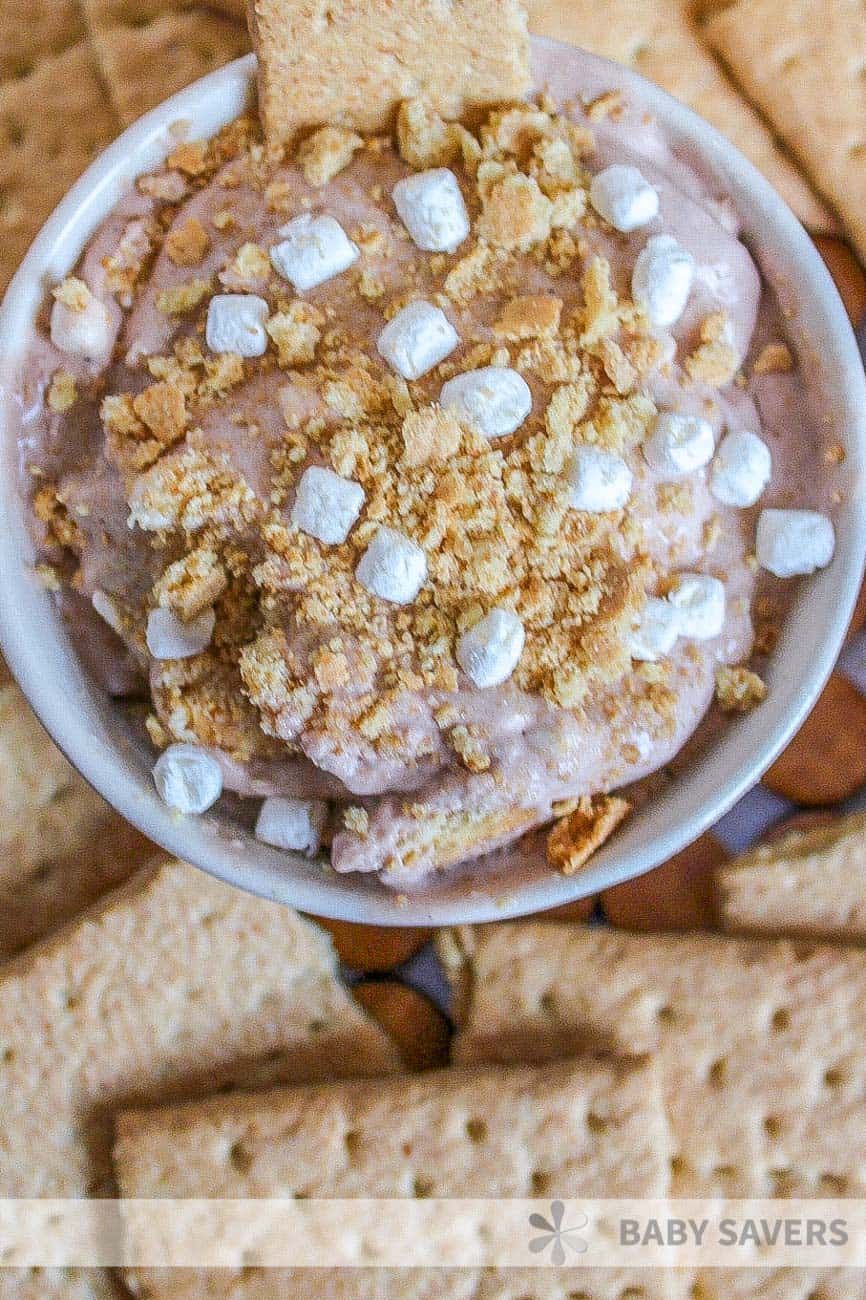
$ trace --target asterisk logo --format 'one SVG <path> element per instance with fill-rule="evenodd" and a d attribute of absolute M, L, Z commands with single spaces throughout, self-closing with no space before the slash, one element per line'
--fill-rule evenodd
<path fill-rule="evenodd" d="M 533 1213 L 528 1217 L 531 1226 L 541 1231 L 542 1235 L 531 1239 L 529 1243 L 529 1250 L 535 1254 L 540 1254 L 552 1247 L 551 1260 L 558 1267 L 566 1262 L 566 1247 L 580 1255 L 588 1250 L 588 1243 L 576 1231 L 589 1223 L 586 1215 L 581 1214 L 573 1226 L 566 1228 L 562 1227 L 565 1208 L 560 1200 L 551 1201 L 549 1220 L 539 1213 Z"/>

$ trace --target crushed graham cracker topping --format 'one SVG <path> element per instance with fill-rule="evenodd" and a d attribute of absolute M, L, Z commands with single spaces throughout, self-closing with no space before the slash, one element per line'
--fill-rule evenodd
<path fill-rule="evenodd" d="M 106 460 L 123 489 L 129 529 L 151 565 L 133 600 L 119 597 L 130 644 L 142 658 L 148 614 L 159 607 L 188 622 L 212 607 L 216 616 L 212 644 L 191 659 L 150 662 L 153 743 L 188 741 L 220 748 L 242 764 L 302 754 L 331 771 L 351 740 L 361 755 L 418 767 L 442 765 L 496 785 L 498 760 L 484 724 L 467 718 L 452 702 L 468 686 L 457 662 L 457 642 L 494 608 L 518 615 L 526 641 L 509 683 L 553 715 L 601 714 L 622 771 L 639 764 L 646 745 L 674 735 L 679 688 L 701 665 L 697 650 L 678 665 L 632 662 L 629 640 L 649 594 L 662 592 L 677 554 L 674 525 L 696 509 L 691 482 L 648 483 L 640 451 L 659 415 L 648 381 L 655 376 L 711 407 L 741 368 L 725 312 L 709 313 L 680 348 L 656 328 L 623 282 L 609 230 L 589 206 L 592 126 L 571 121 L 545 100 L 493 109 L 476 130 L 442 119 L 421 99 L 400 106 L 394 139 L 322 126 L 286 160 L 265 151 L 254 123 L 241 119 L 211 141 L 178 144 L 160 173 L 137 183 L 154 210 L 129 222 L 104 264 L 109 289 L 149 345 L 86 396 L 99 416 Z M 391 190 L 410 171 L 448 166 L 457 174 L 472 232 L 453 253 L 426 253 L 415 247 L 392 209 Z M 332 201 L 360 256 L 350 270 L 306 294 L 295 293 L 270 263 L 282 224 L 301 213 L 327 212 Z M 438 401 L 444 381 L 485 367 L 510 367 L 530 385 L 533 411 L 516 432 L 493 440 Z M 458 332 L 461 346 L 421 379 L 407 382 L 386 365 L 374 345 L 383 325 L 420 298 L 442 309 Z M 297 487 L 309 467 L 324 467 L 363 489 L 363 506 L 344 541 L 327 545 L 292 521 Z M 572 507 L 569 472 L 578 446 L 626 459 L 650 505 L 594 513 Z M 358 561 L 383 526 L 422 548 L 427 579 L 406 606 L 382 600 L 356 579 Z M 208 307 L 214 294 L 254 294 L 267 305 L 260 357 L 211 352 L 204 341 Z M 577 868 L 629 810 L 621 799 L 575 802 L 551 837 L 550 862 L 567 873 Z M 35 511 L 53 543 L 80 558 L 94 535 L 65 489 L 49 483 L 37 488 Z M 456 846 L 496 839 L 497 819 L 436 813 L 419 800 L 419 844 L 400 858 L 404 865 L 440 836 Z M 716 690 L 723 708 L 742 708 L 757 700 L 759 678 L 741 668 L 719 671 Z M 74 376 L 57 369 L 47 399 L 59 417 L 81 402 Z M 751 368 L 755 375 L 790 369 L 791 353 L 780 343 L 766 346 Z M 624 106 L 618 91 L 586 106 L 588 123 L 619 118 Z M 67 307 L 83 311 L 90 290 L 70 276 L 54 292 Z M 372 818 L 365 807 L 343 809 L 345 832 L 366 839 Z M 709 553 L 724 526 L 713 512 L 698 530 Z M 666 560 L 645 533 L 647 513 L 666 535 Z M 534 813 L 522 809 L 514 831 L 530 826 Z"/>

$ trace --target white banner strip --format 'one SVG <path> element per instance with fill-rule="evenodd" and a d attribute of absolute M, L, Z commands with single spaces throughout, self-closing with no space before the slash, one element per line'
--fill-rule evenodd
<path fill-rule="evenodd" d="M 468 1268 L 704 1267 L 753 1268 L 866 1266 L 866 1200 L 648 1200 L 392 1199 L 268 1200 L 0 1200 L 0 1267 L 93 1267 Z"/>

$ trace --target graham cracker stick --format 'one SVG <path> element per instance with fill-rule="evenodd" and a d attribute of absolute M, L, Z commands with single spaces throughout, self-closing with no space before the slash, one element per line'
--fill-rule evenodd
<path fill-rule="evenodd" d="M 452 0 L 445 6 L 437 0 L 402 0 L 398 5 L 380 0 L 332 0 L 326 5 L 317 0 L 249 0 L 249 21 L 259 64 L 259 106 L 267 137 L 274 145 L 289 142 L 299 133 L 319 125 L 345 126 L 368 133 L 388 128 L 400 101 L 423 96 L 443 116 L 454 117 L 470 107 L 524 97 L 530 86 L 528 37 L 524 12 L 517 0 Z"/>
<path fill-rule="evenodd" d="M 866 951 L 710 936 L 637 935 L 583 927 L 524 922 L 443 935 L 445 957 L 462 988 L 461 1027 L 452 1055 L 459 1062 L 543 1060 L 570 1050 L 574 1042 L 613 1044 L 620 1052 L 653 1053 L 659 1064 L 672 1139 L 671 1196 L 859 1196 L 866 1184 L 866 1096 L 861 1085 L 866 1063 Z M 778 1300 L 801 1300 L 817 1287 L 827 1296 L 860 1296 L 862 1281 L 847 1275 L 804 1270 L 755 1273 L 737 1270 L 737 1274 L 702 1272 L 696 1293 L 710 1300 L 737 1295 L 771 1295 Z"/>
<path fill-rule="evenodd" d="M 529 1068 L 436 1071 L 406 1079 L 338 1083 L 325 1088 L 293 1088 L 248 1098 L 225 1098 L 119 1116 L 114 1157 L 120 1191 L 125 1197 L 255 1197 L 303 1195 L 309 1197 L 466 1197 L 659 1195 L 667 1185 L 666 1130 L 653 1066 L 590 1059 Z M 242 1271 L 140 1270 L 130 1280 L 156 1300 L 228 1297 L 237 1300 L 297 1300 L 338 1293 L 344 1299 L 396 1300 L 429 1296 L 489 1300 L 531 1295 L 536 1300 L 579 1294 L 598 1300 L 629 1295 L 626 1270 L 375 1270 L 373 1286 L 363 1269 L 330 1276 L 325 1269 L 247 1269 Z M 647 1296 L 667 1293 L 666 1280 L 660 1271 Z"/>
<path fill-rule="evenodd" d="M 862 943 L 866 938 L 866 814 L 858 813 L 805 831 L 794 831 L 780 839 L 761 845 L 719 869 L 716 876 L 722 926 L 731 932 L 815 937 L 850 943 Z"/>
<path fill-rule="evenodd" d="M 82 40 L 86 34 L 82 16 L 75 0 L 36 0 L 27 7 L 26 20 L 19 9 L 11 4 L 4 4 L 0 10 L 0 78 L 6 80 L 25 76 L 33 72 L 42 59 L 57 55 Z"/>
<path fill-rule="evenodd" d="M 711 45 L 721 56 L 748 97 L 763 112 L 803 166 L 815 186 L 839 212 L 861 256 L 866 255 L 866 153 L 862 128 L 866 117 L 866 91 L 861 70 L 866 56 L 866 11 L 854 0 L 744 0 L 709 17 L 704 30 Z"/>
<path fill-rule="evenodd" d="M 738 146 L 782 195 L 808 228 L 823 233 L 838 230 L 838 221 L 816 194 L 751 106 L 741 96 L 706 47 L 690 15 L 688 0 L 613 0 L 603 5 L 590 0 L 527 0 L 531 30 L 568 42 L 634 68 L 700 114 Z"/>
<path fill-rule="evenodd" d="M 82 1197 L 112 1195 L 110 1153 L 113 1111 L 124 1105 L 157 1102 L 231 1085 L 258 1086 L 280 1080 L 321 1079 L 329 1075 L 385 1073 L 398 1067 L 397 1053 L 383 1032 L 360 1010 L 337 980 L 334 954 L 327 936 L 288 910 L 233 890 L 184 864 L 170 862 L 138 874 L 93 911 L 6 967 L 0 978 L 0 1196 Z M 92 1300 L 117 1294 L 112 1278 L 96 1269 L 80 1275 L 0 1271 L 0 1296 L 5 1300 Z"/>
<path fill-rule="evenodd" d="M 30 74 L 0 85 L 0 122 L 3 128 L 0 149 L 0 192 L 4 198 L 0 210 L 0 288 L 4 289 L 38 230 L 79 175 L 119 131 L 119 123 L 99 79 L 98 72 L 89 44 L 83 41 L 58 55 L 42 59 Z"/>

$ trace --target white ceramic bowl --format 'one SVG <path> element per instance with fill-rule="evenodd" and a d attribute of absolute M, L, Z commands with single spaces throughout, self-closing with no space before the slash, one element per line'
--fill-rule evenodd
<path fill-rule="evenodd" d="M 23 506 L 17 491 L 12 422 L 0 411 L 0 640 L 11 669 L 52 737 L 86 778 L 121 813 L 169 851 L 239 887 L 323 916 L 397 925 L 473 922 L 523 914 L 562 904 L 644 872 L 678 851 L 718 819 L 760 776 L 801 724 L 830 672 L 843 638 L 863 572 L 866 538 L 863 484 L 866 461 L 866 384 L 854 337 L 831 279 L 807 235 L 779 197 L 748 162 L 705 122 L 638 76 L 597 58 L 589 62 L 605 86 L 620 85 L 654 112 L 678 151 L 698 155 L 742 214 L 747 239 L 759 264 L 782 298 L 798 307 L 791 326 L 796 344 L 830 416 L 832 435 L 847 448 L 845 498 L 837 517 L 837 552 L 830 568 L 801 584 L 769 669 L 769 698 L 757 711 L 732 721 L 718 740 L 657 800 L 634 817 L 572 880 L 546 871 L 535 878 L 475 887 L 469 882 L 398 904 L 392 894 L 370 879 L 336 874 L 302 858 L 266 847 L 218 811 L 198 819 L 175 816 L 157 797 L 151 777 L 152 756 L 127 730 L 116 708 L 84 674 L 52 602 L 32 575 Z M 89 236 L 137 176 L 155 168 L 171 147 L 170 126 L 188 120 L 191 136 L 208 136 L 241 112 L 252 97 L 255 65 L 252 55 L 230 64 L 167 101 L 124 133 L 88 170 L 45 225 L 10 286 L 0 312 L 0 357 L 13 362 L 47 289 L 72 268 Z M 570 47 L 536 39 L 534 57 L 557 56 L 553 92 L 563 101 L 581 89 Z"/>

